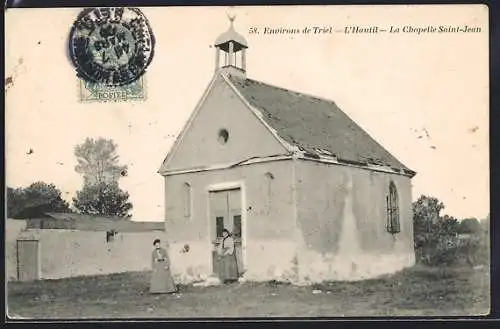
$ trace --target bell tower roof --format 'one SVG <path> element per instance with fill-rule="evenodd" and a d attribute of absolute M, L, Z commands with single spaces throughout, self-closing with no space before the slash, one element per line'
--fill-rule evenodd
<path fill-rule="evenodd" d="M 230 25 L 229 29 L 218 37 L 215 42 L 215 73 L 224 73 L 245 77 L 246 73 L 246 52 L 248 45 L 244 37 L 234 30 L 233 23 L 236 16 L 228 16 L 230 21 Z"/>
<path fill-rule="evenodd" d="M 233 23 L 235 19 L 235 16 L 228 16 L 231 25 L 227 31 L 218 36 L 215 42 L 215 46 L 225 51 L 229 51 L 229 44 L 232 40 L 234 44 L 234 51 L 236 52 L 244 48 L 248 48 L 247 42 L 245 38 L 234 30 Z"/>

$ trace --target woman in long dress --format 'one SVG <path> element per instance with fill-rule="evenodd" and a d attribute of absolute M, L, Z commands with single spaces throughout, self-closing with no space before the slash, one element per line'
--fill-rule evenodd
<path fill-rule="evenodd" d="M 175 284 L 171 275 L 170 268 L 170 260 L 167 253 L 165 249 L 161 247 L 159 239 L 155 239 L 153 243 L 154 248 L 152 254 L 152 269 L 153 271 L 150 284 L 150 293 L 173 293 L 177 291 Z"/>
<path fill-rule="evenodd" d="M 234 241 L 230 233 L 227 229 L 223 229 L 223 239 L 221 243 L 219 251 L 220 259 L 221 263 L 219 276 L 221 281 L 225 283 L 237 281 L 239 276 Z"/>

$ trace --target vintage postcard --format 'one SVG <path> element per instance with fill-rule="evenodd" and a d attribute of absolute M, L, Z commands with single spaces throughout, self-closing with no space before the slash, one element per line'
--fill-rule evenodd
<path fill-rule="evenodd" d="M 370 6 L 133 7 L 7 9 L 6 18 L 6 234 L 7 315 L 12 319 L 157 318 L 168 319 L 284 317 L 429 316 L 487 315 L 490 311 L 490 260 L 488 7 L 482 5 Z"/>

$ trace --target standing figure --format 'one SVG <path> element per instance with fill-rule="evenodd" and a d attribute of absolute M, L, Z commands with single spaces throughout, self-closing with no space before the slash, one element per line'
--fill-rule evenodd
<path fill-rule="evenodd" d="M 227 229 L 223 229 L 223 239 L 220 246 L 219 253 L 221 263 L 219 276 L 221 281 L 225 283 L 237 281 L 239 276 L 238 271 L 237 261 L 234 241 L 230 233 Z"/>
<path fill-rule="evenodd" d="M 153 271 L 150 284 L 150 293 L 173 293 L 177 291 L 177 289 L 172 278 L 170 270 L 170 260 L 167 253 L 166 249 L 161 247 L 159 239 L 155 239 L 153 243 L 154 248 L 152 254 L 152 269 Z"/>

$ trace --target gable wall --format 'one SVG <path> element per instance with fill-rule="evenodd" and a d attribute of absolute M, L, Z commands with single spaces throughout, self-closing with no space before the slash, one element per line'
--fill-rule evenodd
<path fill-rule="evenodd" d="M 384 273 L 392 273 L 414 263 L 413 229 L 411 194 L 411 183 L 408 177 L 365 170 L 344 166 L 330 165 L 308 161 L 298 161 L 296 170 L 297 188 L 298 222 L 301 233 L 301 242 L 299 264 L 302 274 L 313 280 L 333 279 L 350 280 L 371 277 Z M 387 232 L 386 196 L 389 190 L 389 184 L 391 180 L 396 184 L 399 198 L 401 232 L 393 236 Z"/>
<path fill-rule="evenodd" d="M 285 149 L 274 137 L 269 131 L 245 105 L 222 77 L 218 77 L 189 129 L 180 143 L 176 152 L 172 154 L 167 165 L 168 170 L 191 168 L 240 161 L 256 156 L 267 156 L 286 153 Z M 226 128 L 229 133 L 229 140 L 224 146 L 218 142 L 218 133 L 221 128 Z"/>

